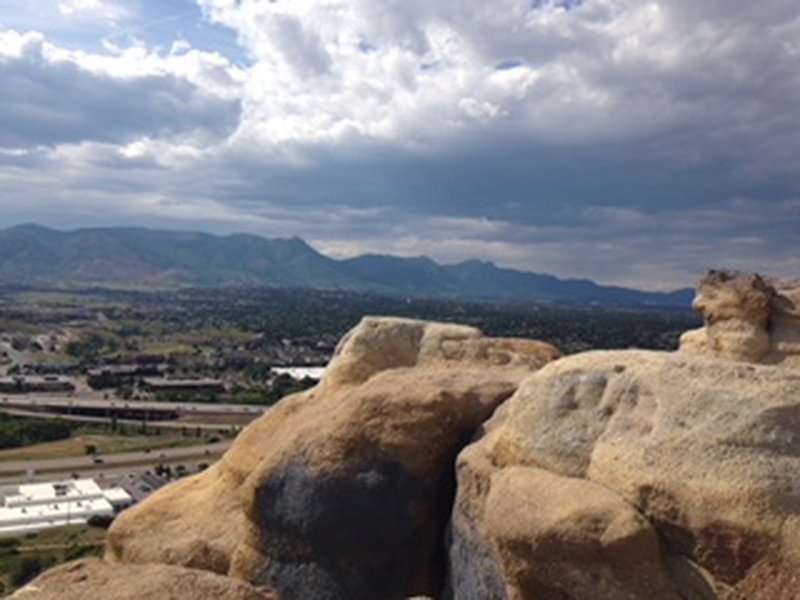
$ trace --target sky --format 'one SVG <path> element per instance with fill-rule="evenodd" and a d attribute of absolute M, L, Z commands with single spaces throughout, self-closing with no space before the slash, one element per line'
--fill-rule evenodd
<path fill-rule="evenodd" d="M 319 250 L 337 258 L 372 252 L 431 257 L 445 264 L 476 258 L 523 270 L 652 289 L 690 286 L 709 268 L 727 267 L 800 277 L 800 7 L 795 0 L 493 0 L 0 0 L 0 228 L 29 221 L 57 228 L 124 225 L 303 238 Z"/>

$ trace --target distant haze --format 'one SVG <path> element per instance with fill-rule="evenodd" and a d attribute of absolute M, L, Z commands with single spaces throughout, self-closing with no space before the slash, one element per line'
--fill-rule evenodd
<path fill-rule="evenodd" d="M 476 258 L 505 267 L 652 289 L 688 287 L 709 267 L 731 267 L 783 275 L 800 274 L 800 9 L 796 0 L 747 1 L 743 0 L 461 0 L 346 1 L 174 0 L 153 3 L 136 0 L 0 0 L 0 226 L 34 222 L 60 228 L 122 225 L 301 238 L 339 259 L 370 253 L 429 257 L 444 264 Z"/>

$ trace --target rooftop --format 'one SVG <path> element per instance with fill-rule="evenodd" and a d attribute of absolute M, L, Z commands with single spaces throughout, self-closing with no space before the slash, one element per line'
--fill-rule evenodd
<path fill-rule="evenodd" d="M 15 534 L 58 526 L 85 522 L 93 515 L 111 515 L 132 503 L 132 497 L 122 488 L 101 489 L 93 479 L 78 479 L 44 483 L 25 484 L 17 486 L 0 486 L 0 534 Z"/>

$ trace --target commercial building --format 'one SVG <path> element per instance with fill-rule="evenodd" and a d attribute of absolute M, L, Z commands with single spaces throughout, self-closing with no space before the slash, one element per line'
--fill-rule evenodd
<path fill-rule="evenodd" d="M 146 362 L 148 363 L 134 364 L 110 365 L 92 369 L 88 373 L 87 381 L 88 385 L 94 389 L 100 389 L 111 388 L 126 384 L 133 384 L 138 378 L 152 376 L 162 376 L 167 372 L 168 368 L 166 364 Z"/>
<path fill-rule="evenodd" d="M 0 535 L 16 535 L 59 526 L 86 523 L 91 516 L 111 516 L 133 503 L 133 499 L 124 489 L 117 487 L 102 490 L 93 479 L 78 479 L 47 483 L 36 483 L 13 486 L 0 486 Z"/>
<path fill-rule="evenodd" d="M 301 380 L 307 378 L 318 380 L 322 379 L 326 371 L 327 367 L 323 366 L 297 366 L 277 367 L 273 366 L 271 369 L 272 373 L 278 375 L 285 374 L 297 380 Z"/>
<path fill-rule="evenodd" d="M 143 378 L 141 385 L 142 389 L 156 393 L 221 393 L 225 391 L 225 387 L 222 381 L 214 379 L 177 379 L 155 378 Z"/>
<path fill-rule="evenodd" d="M 54 375 L 47 375 L 43 376 L 22 376 L 0 377 L 0 393 L 14 394 L 15 393 L 23 393 L 42 392 L 47 393 L 72 392 L 75 388 L 74 384 L 68 378 Z"/>

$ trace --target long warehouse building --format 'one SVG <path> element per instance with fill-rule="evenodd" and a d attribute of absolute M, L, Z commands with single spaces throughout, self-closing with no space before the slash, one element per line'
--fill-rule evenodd
<path fill-rule="evenodd" d="M 117 487 L 102 490 L 95 481 L 89 478 L 48 483 L 34 483 L 15 486 L 0 486 L 0 535 L 15 535 L 65 525 L 86 523 L 89 518 L 96 515 L 107 516 L 113 515 L 133 503 L 133 499 L 124 489 Z"/>

